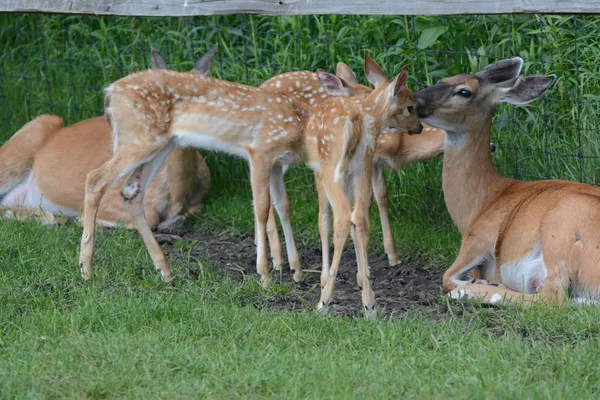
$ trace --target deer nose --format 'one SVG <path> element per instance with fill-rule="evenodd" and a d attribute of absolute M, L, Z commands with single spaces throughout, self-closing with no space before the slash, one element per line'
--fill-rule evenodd
<path fill-rule="evenodd" d="M 413 130 L 409 131 L 409 134 L 419 134 L 421 133 L 423 129 L 423 125 L 420 123 L 419 122 L 418 128 Z"/>
<path fill-rule="evenodd" d="M 493 153 L 496 151 L 496 145 L 492 142 L 490 142 L 490 152 Z"/>

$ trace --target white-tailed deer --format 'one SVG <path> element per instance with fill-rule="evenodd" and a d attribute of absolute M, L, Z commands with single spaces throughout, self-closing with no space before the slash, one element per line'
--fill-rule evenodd
<path fill-rule="evenodd" d="M 80 259 L 80 266 L 84 279 L 90 279 L 94 242 L 95 216 L 102 196 L 115 181 L 129 172 L 134 171 L 121 190 L 125 206 L 142 237 L 155 266 L 165 281 L 173 279 L 164 254 L 151 233 L 141 207 L 146 187 L 161 164 L 175 146 L 192 147 L 223 151 L 243 158 L 249 161 L 256 225 L 257 271 L 266 285 L 269 272 L 266 247 L 266 226 L 272 194 L 275 205 L 286 190 L 283 181 L 283 167 L 301 158 L 303 151 L 303 132 L 308 113 L 305 105 L 278 93 L 195 74 L 156 70 L 149 70 L 128 76 L 107 87 L 105 110 L 113 132 L 114 142 L 114 156 L 105 164 L 87 176 Z M 299 264 L 294 273 L 294 279 L 301 280 L 302 272 Z"/>
<path fill-rule="evenodd" d="M 323 71 L 317 71 L 325 91 L 334 96 L 319 105 L 313 107 L 312 114 L 307 124 L 305 141 L 309 164 L 314 171 L 319 197 L 319 216 L 325 215 L 327 207 L 331 204 L 334 220 L 334 251 L 332 263 L 324 262 L 322 276 L 323 287 L 318 307 L 321 312 L 327 312 L 334 293 L 335 283 L 344 246 L 351 231 L 356 251 L 358 268 L 357 281 L 362 288 L 362 301 L 368 316 L 375 312 L 375 297 L 370 285 L 368 257 L 369 229 L 368 211 L 371 199 L 371 178 L 377 138 L 384 129 L 394 132 L 420 133 L 422 129 L 411 94 L 406 85 L 408 74 L 405 68 L 393 82 L 384 77 L 377 80 L 375 89 L 365 99 L 346 97 L 349 89 L 341 79 L 334 75 Z M 325 253 L 328 246 L 328 224 L 320 217 L 319 228 Z M 371 65 L 366 57 L 365 67 L 368 77 Z"/>
<path fill-rule="evenodd" d="M 430 159 L 442 153 L 444 145 L 445 134 L 443 130 L 424 125 L 424 135 L 411 135 L 405 132 L 401 133 L 392 133 L 384 131 L 377 139 L 372 185 L 380 215 L 384 241 L 384 246 L 390 265 L 396 265 L 399 261 L 389 222 L 387 188 L 383 168 L 388 167 L 398 170 L 410 163 Z M 285 73 L 273 77 L 263 83 L 260 87 L 285 93 L 297 101 L 302 101 L 316 107 L 332 96 L 322 88 L 321 83 L 316 73 L 307 71 L 298 71 Z M 341 62 L 337 64 L 336 74 L 346 89 L 336 95 L 364 98 L 372 92 L 371 88 L 358 83 L 354 72 L 345 64 Z M 267 231 L 274 267 L 279 270 L 282 262 L 281 251 L 281 245 L 272 210 L 269 215 Z M 383 79 L 387 79 L 383 70 L 366 54 L 365 63 L 369 64 L 370 82 L 374 84 Z M 323 248 L 323 265 L 329 265 L 329 245 L 322 242 Z M 286 196 L 279 206 L 282 212 L 289 214 L 289 206 Z M 329 228 L 330 216 L 326 207 L 326 215 L 321 215 L 319 226 L 326 222 Z"/>
<path fill-rule="evenodd" d="M 112 133 L 104 117 L 94 118 L 66 127 L 58 116 L 43 115 L 28 123 L 0 148 L 0 210 L 6 216 L 18 217 L 37 216 L 42 222 L 53 223 L 62 217 L 74 217 L 79 216 L 84 206 L 85 180 L 88 173 L 104 164 L 112 155 Z M 175 148 L 149 187 L 144 204 L 145 215 L 150 224 L 154 225 L 176 218 L 184 212 L 193 212 L 202 206 L 210 185 L 210 173 L 203 159 L 195 149 Z M 100 205 L 97 216 L 99 224 L 113 226 L 120 222 L 132 229 L 131 218 L 124 208 L 118 190 L 109 190 Z M 196 63 L 193 71 L 204 74 L 209 70 L 216 50 L 216 45 Z M 153 68 L 166 69 L 166 63 L 154 49 L 151 58 Z M 127 177 L 122 177 L 123 184 Z"/>
<path fill-rule="evenodd" d="M 443 287 L 454 298 L 477 298 L 497 305 L 509 301 L 525 304 L 541 299 L 548 302 L 563 303 L 569 294 L 574 301 L 597 300 L 600 293 L 600 188 L 586 184 L 555 180 L 528 182 L 508 179 L 500 175 L 493 166 L 488 150 L 493 111 L 499 103 L 528 104 L 541 96 L 555 80 L 556 76 L 519 76 L 523 62 L 519 57 L 493 63 L 474 75 L 464 74 L 444 79 L 435 85 L 414 94 L 420 116 L 426 121 L 447 131 L 443 171 L 443 189 L 448 211 L 463 237 L 458 257 L 443 277 Z M 484 281 L 469 281 L 466 274 L 475 269 Z M 500 286 L 488 284 L 486 281 L 499 283 Z"/>

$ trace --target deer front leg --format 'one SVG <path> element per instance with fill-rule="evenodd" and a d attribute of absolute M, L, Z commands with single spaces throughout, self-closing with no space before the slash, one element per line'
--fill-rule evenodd
<path fill-rule="evenodd" d="M 463 241 L 457 258 L 448 270 L 443 274 L 443 288 L 446 292 L 450 292 L 457 287 L 464 286 L 471 282 L 467 278 L 467 274 L 473 269 L 492 258 L 491 252 L 492 247 L 488 240 L 473 233 L 466 232 L 463 237 Z"/>
<path fill-rule="evenodd" d="M 463 286 L 457 287 L 448 293 L 447 296 L 456 300 L 472 300 L 495 305 L 513 304 L 530 305 L 541 298 L 538 294 L 525 294 L 508 289 L 504 285 L 470 283 Z"/>
<path fill-rule="evenodd" d="M 293 275 L 293 279 L 297 282 L 302 280 L 302 271 L 296 246 L 291 225 L 290 212 L 290 203 L 285 186 L 283 169 L 281 165 L 277 164 L 271 169 L 270 182 L 270 187 L 272 202 L 279 215 L 283 230 L 286 244 L 286 248 L 290 270 Z"/>
<path fill-rule="evenodd" d="M 271 167 L 258 155 L 250 157 L 250 173 L 254 207 L 255 217 L 255 241 L 257 249 L 257 272 L 259 275 L 263 286 L 267 286 L 268 282 L 269 270 L 267 256 L 267 242 L 266 227 L 271 202 L 269 190 L 269 179 Z"/>
<path fill-rule="evenodd" d="M 318 195 L 319 209 L 319 216 L 318 227 L 321 241 L 322 253 L 322 268 L 320 282 L 321 280 L 321 288 L 324 288 L 329 277 L 329 269 L 330 265 L 329 252 L 329 238 L 331 221 L 330 208 L 325 189 L 323 185 L 322 176 L 319 172 L 315 172 L 314 175 Z"/>
<path fill-rule="evenodd" d="M 372 187 L 378 207 L 381 223 L 384 242 L 384 247 L 390 266 L 394 266 L 398 264 L 398 257 L 394 240 L 391 230 L 388 211 L 388 197 L 387 186 L 385 178 L 383 166 L 376 164 L 374 167 L 372 178 Z"/>

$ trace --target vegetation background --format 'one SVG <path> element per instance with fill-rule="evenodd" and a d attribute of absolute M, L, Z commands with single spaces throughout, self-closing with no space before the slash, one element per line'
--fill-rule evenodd
<path fill-rule="evenodd" d="M 310 314 L 273 313 L 262 310 L 276 291 L 264 291 L 252 280 L 239 284 L 218 276 L 202 265 L 202 280 L 165 287 L 158 281 L 137 236 L 120 229 L 100 233 L 94 283 L 84 286 L 75 270 L 80 227 L 71 223 L 55 229 L 0 220 L 0 397 L 293 397 L 470 397 L 477 392 L 489 398 L 542 397 L 595 397 L 600 384 L 598 308 L 471 309 L 457 314 L 455 305 L 441 322 L 426 315 L 374 322 L 345 318 L 319 318 Z M 58 113 L 68 124 L 103 114 L 102 87 L 127 74 L 148 67 L 150 48 L 157 48 L 173 69 L 186 70 L 217 41 L 220 46 L 212 76 L 255 85 L 276 74 L 291 70 L 333 69 L 337 61 L 345 61 L 362 77 L 362 52 L 366 49 L 392 76 L 408 65 L 413 90 L 434 83 L 438 78 L 462 72 L 474 72 L 491 62 L 518 55 L 525 60 L 524 74 L 557 73 L 558 79 L 545 99 L 527 107 L 501 106 L 494 120 L 495 164 L 502 173 L 520 179 L 558 178 L 597 183 L 600 131 L 600 18 L 579 16 L 369 17 L 339 16 L 275 17 L 237 16 L 202 18 L 128 18 L 18 14 L 1 14 L 0 25 L 0 144 L 31 119 L 43 113 Z M 441 192 L 441 158 L 388 173 L 392 224 L 401 255 L 443 267 L 453 260 L 460 238 L 446 213 Z M 218 154 L 205 153 L 214 184 L 205 210 L 193 223 L 244 234 L 252 234 L 252 214 L 247 167 L 242 161 Z M 287 180 L 292 202 L 293 222 L 301 246 L 317 241 L 316 197 L 309 169 L 300 165 L 288 172 Z M 373 213 L 372 251 L 381 251 L 379 220 Z"/>

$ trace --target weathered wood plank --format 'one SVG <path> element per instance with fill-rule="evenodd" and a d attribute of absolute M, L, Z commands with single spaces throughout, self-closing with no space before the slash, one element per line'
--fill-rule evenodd
<path fill-rule="evenodd" d="M 179 16 L 243 14 L 290 15 L 318 14 L 421 15 L 490 14 L 532 13 L 574 14 L 578 13 L 593 14 L 600 14 L 600 0 L 248 0 L 244 1 L 240 0 L 0 0 L 0 12 L 34 12 L 142 16 Z"/>

